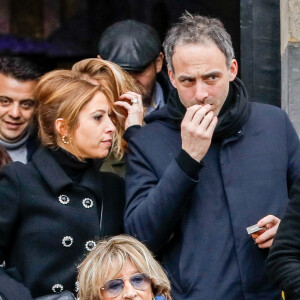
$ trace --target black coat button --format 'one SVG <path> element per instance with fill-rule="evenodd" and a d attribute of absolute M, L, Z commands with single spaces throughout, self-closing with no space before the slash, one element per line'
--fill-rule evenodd
<path fill-rule="evenodd" d="M 62 243 L 64 247 L 71 247 L 71 246 L 73 243 L 73 238 L 70 236 L 66 236 L 62 239 Z"/>
<path fill-rule="evenodd" d="M 52 286 L 52 291 L 55 293 L 61 293 L 62 292 L 64 288 L 63 289 L 63 285 L 59 284 L 56 284 Z"/>
<path fill-rule="evenodd" d="M 59 202 L 64 205 L 68 204 L 70 201 L 69 197 L 65 195 L 60 195 L 58 198 Z"/>
<path fill-rule="evenodd" d="M 93 200 L 89 198 L 84 198 L 82 201 L 83 206 L 86 208 L 91 208 L 93 205 Z"/>
<path fill-rule="evenodd" d="M 95 249 L 96 247 L 96 242 L 94 241 L 87 241 L 85 244 L 85 248 L 89 251 L 91 251 Z"/>

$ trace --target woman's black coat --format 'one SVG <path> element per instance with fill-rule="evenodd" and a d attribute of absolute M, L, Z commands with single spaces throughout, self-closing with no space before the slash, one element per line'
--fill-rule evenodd
<path fill-rule="evenodd" d="M 289 195 L 290 200 L 284 216 L 280 224 L 268 257 L 267 264 L 270 277 L 280 288 L 284 290 L 286 300 L 292 300 L 300 299 L 300 177 L 292 186 Z"/>
<path fill-rule="evenodd" d="M 6 267 L 0 269 L 0 296 L 8 300 L 20 299 L 25 300 L 63 290 L 77 292 L 76 279 L 76 266 L 81 260 L 93 247 L 95 241 L 104 236 L 116 235 L 123 232 L 124 189 L 123 180 L 114 174 L 106 173 L 100 173 L 96 167 L 87 169 L 79 184 L 75 185 L 56 161 L 47 148 L 40 148 L 34 155 L 32 161 L 26 165 L 17 162 L 5 167 L 0 176 L 0 262 L 5 261 Z"/>

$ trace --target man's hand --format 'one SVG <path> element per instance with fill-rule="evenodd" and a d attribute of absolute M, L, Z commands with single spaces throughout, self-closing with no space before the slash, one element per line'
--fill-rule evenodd
<path fill-rule="evenodd" d="M 192 158 L 199 162 L 201 161 L 206 154 L 210 146 L 212 138 L 213 133 L 217 124 L 217 118 L 211 110 L 210 112 L 211 107 L 210 103 L 203 106 L 201 105 L 194 105 L 188 108 L 181 124 L 182 149 L 186 151 Z"/>
<path fill-rule="evenodd" d="M 266 230 L 256 238 L 253 236 L 255 238 L 255 242 L 258 246 L 260 248 L 269 248 L 272 246 L 274 237 L 276 234 L 279 225 L 281 220 L 273 215 L 269 215 L 265 217 L 258 221 L 257 225 L 260 227 L 266 227 Z"/>

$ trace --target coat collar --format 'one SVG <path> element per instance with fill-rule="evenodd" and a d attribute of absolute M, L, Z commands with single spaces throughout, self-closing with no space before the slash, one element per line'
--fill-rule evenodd
<path fill-rule="evenodd" d="M 74 185 L 73 181 L 70 179 L 58 163 L 51 154 L 51 152 L 45 147 L 40 147 L 33 156 L 32 162 L 53 193 L 58 193 L 66 187 Z M 100 181 L 101 174 L 98 169 L 94 168 L 90 168 L 86 171 L 81 180 L 79 184 L 81 187 L 85 187 L 93 192 L 100 192 L 101 186 L 101 179 Z"/>

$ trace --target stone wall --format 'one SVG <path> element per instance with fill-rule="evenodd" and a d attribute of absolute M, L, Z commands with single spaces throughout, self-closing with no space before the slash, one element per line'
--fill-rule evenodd
<path fill-rule="evenodd" d="M 281 85 L 282 107 L 288 114 L 294 125 L 300 137 L 300 0 L 281 0 L 281 17 L 280 15 L 281 23 Z"/>

